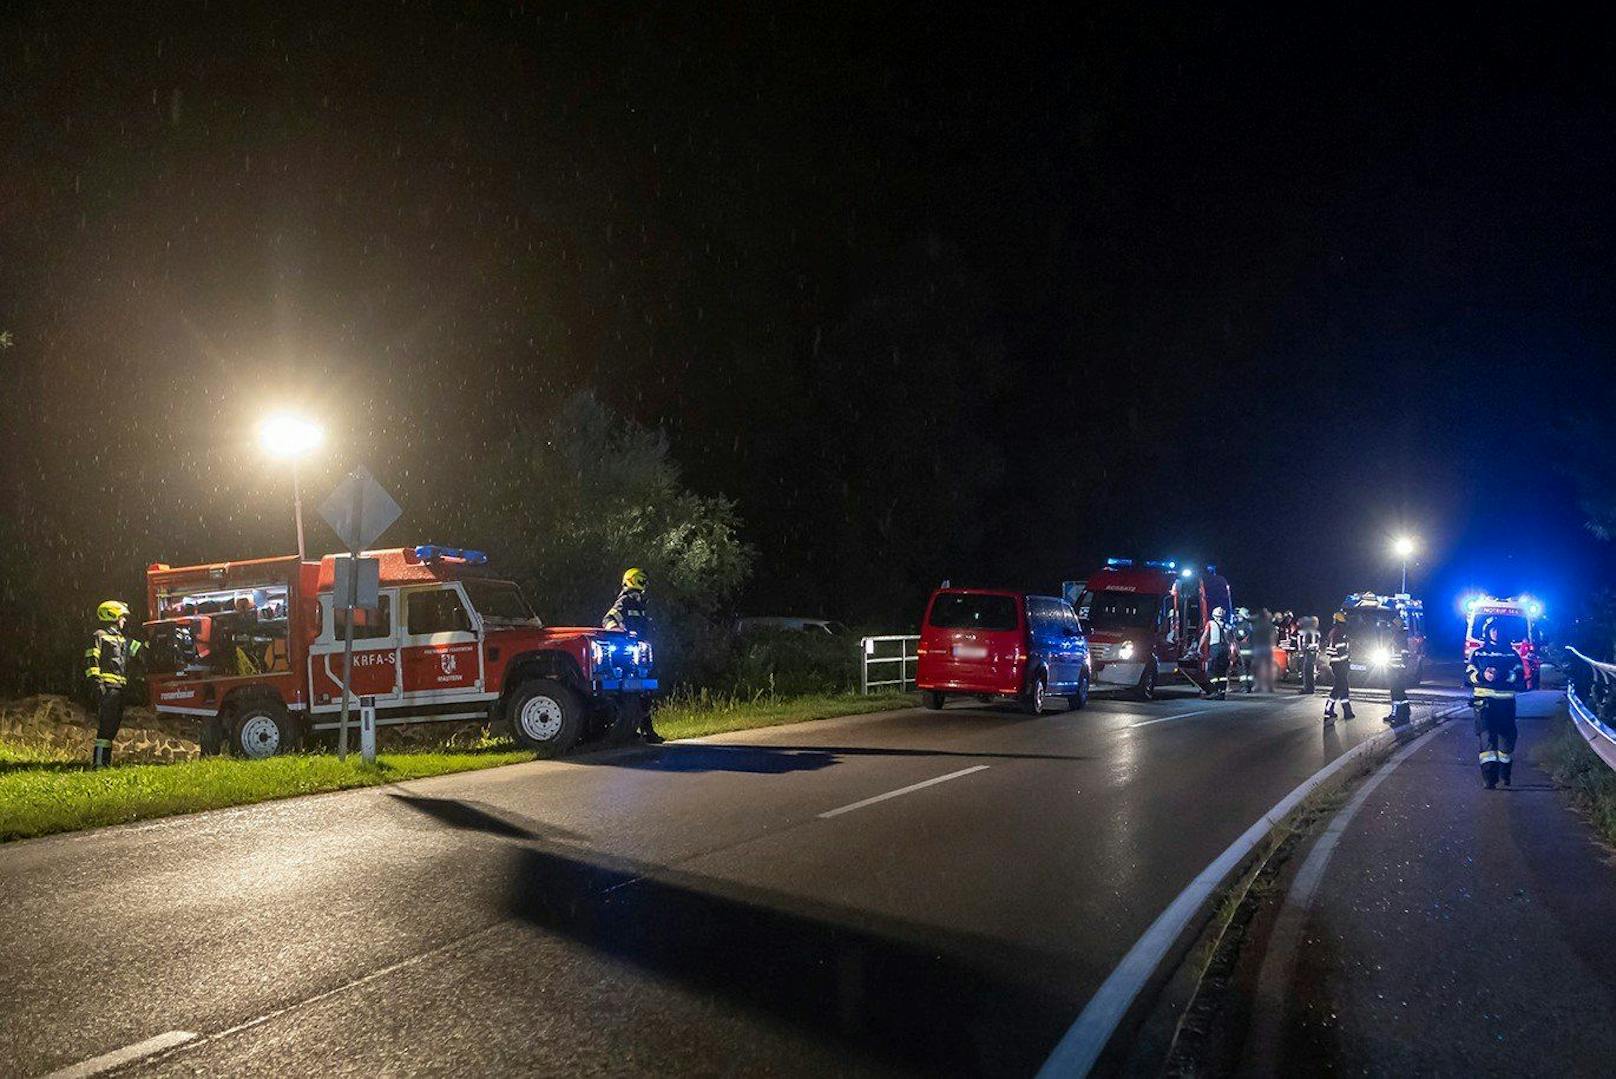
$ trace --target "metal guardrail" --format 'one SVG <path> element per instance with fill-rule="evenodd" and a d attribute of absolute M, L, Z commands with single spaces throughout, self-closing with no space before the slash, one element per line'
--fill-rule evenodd
<path fill-rule="evenodd" d="M 916 687 L 913 664 L 917 664 L 919 636 L 897 635 L 863 637 L 861 642 L 860 693 L 867 695 L 874 690 L 892 690 L 906 692 Z M 897 646 L 897 654 L 880 654 L 892 652 L 894 642 Z M 897 664 L 896 678 L 889 667 Z M 887 676 L 872 680 L 872 673 Z M 876 665 L 883 665 L 880 671 L 871 671 Z"/>
<path fill-rule="evenodd" d="M 1616 771 L 1616 731 L 1600 720 L 1594 708 L 1580 699 L 1574 685 L 1567 685 L 1567 695 L 1570 714 L 1577 730 L 1597 755 L 1612 769 Z M 1592 672 L 1590 694 L 1596 706 L 1599 695 L 1616 692 L 1616 664 L 1602 663 L 1584 655 L 1574 648 L 1567 647 L 1566 651 L 1588 665 Z"/>

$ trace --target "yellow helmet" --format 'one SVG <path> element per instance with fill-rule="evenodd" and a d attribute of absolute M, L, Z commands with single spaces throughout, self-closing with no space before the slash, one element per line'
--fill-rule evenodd
<path fill-rule="evenodd" d="M 129 614 L 129 608 L 127 604 L 116 600 L 108 600 L 101 603 L 97 610 L 99 620 L 104 623 L 113 623 Z"/>
<path fill-rule="evenodd" d="M 1334 612 L 1333 621 L 1339 623 L 1345 623 L 1347 620 L 1346 612 L 1337 610 L 1339 611 Z"/>
<path fill-rule="evenodd" d="M 623 587 L 633 590 L 644 590 L 648 583 L 648 577 L 645 571 L 639 568 L 631 568 L 625 571 L 622 580 Z"/>

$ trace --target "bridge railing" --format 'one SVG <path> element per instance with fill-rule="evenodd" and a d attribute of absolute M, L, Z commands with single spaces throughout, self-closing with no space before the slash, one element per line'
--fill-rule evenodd
<path fill-rule="evenodd" d="M 865 695 L 875 692 L 907 692 L 915 688 L 915 670 L 918 660 L 919 635 L 886 635 L 861 638 L 860 691 Z"/>
<path fill-rule="evenodd" d="M 1588 700 L 1584 701 L 1577 689 L 1578 680 L 1568 680 L 1567 693 L 1570 714 L 1578 731 L 1596 754 L 1612 769 L 1616 769 L 1616 732 L 1600 718 L 1602 707 L 1612 694 L 1616 694 L 1616 664 L 1604 663 L 1593 659 L 1568 646 L 1566 652 L 1587 666 L 1591 673 L 1585 683 Z"/>

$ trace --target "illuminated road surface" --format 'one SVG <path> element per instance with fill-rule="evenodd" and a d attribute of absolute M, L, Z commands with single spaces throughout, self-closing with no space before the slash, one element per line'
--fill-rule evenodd
<path fill-rule="evenodd" d="M 1335 755 L 1381 728 L 1382 705 L 1362 705 L 1358 719 L 1322 729 L 1319 700 L 1286 695 L 1208 702 L 1186 693 L 1149 703 L 1094 699 L 1086 711 L 1034 717 L 962 704 L 835 720 L 283 802 L 0 847 L 0 942 L 8 983 L 0 1004 L 0 1072 L 35 1075 L 162 1037 L 179 1046 L 137 1062 L 135 1070 L 224 1073 L 451 1071 L 895 1072 L 936 1069 L 1029 1075 L 1138 935 L 1191 879 L 1268 808 Z"/>

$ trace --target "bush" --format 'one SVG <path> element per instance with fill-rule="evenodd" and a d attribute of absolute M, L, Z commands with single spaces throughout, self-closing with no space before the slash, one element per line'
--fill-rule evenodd
<path fill-rule="evenodd" d="M 719 685 L 727 685 L 734 694 L 744 697 L 818 695 L 850 692 L 858 689 L 859 677 L 858 643 L 856 639 L 811 632 L 785 630 L 752 633 L 735 639 L 730 669 L 720 676 Z"/>

